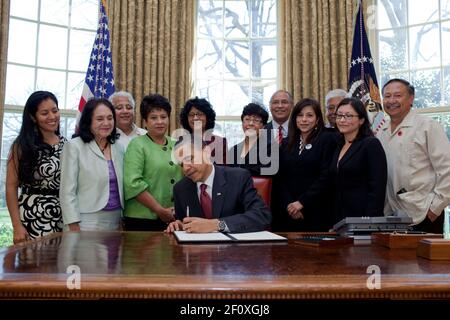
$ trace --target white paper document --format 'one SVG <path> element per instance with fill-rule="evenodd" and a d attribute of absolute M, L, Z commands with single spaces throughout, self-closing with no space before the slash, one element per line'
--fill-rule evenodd
<path fill-rule="evenodd" d="M 179 242 L 201 242 L 232 241 L 229 237 L 224 234 L 219 232 L 207 233 L 188 233 L 184 231 L 174 231 L 174 233 L 176 237 Z"/>
<path fill-rule="evenodd" d="M 281 236 L 271 232 L 267 231 L 259 231 L 261 232 L 240 233 L 233 233 L 227 234 L 238 241 L 270 241 L 283 240 L 287 240 L 287 238 Z"/>
<path fill-rule="evenodd" d="M 179 242 L 231 242 L 264 241 L 284 241 L 288 239 L 279 235 L 266 231 L 246 233 L 222 233 L 218 232 L 208 233 L 188 233 L 184 231 L 174 231 L 175 236 Z"/>

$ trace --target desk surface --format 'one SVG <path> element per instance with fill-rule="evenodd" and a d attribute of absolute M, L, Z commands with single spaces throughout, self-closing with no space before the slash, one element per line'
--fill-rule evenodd
<path fill-rule="evenodd" d="M 416 256 L 415 250 L 395 250 L 373 245 L 357 245 L 333 248 L 318 248 L 299 245 L 293 239 L 296 234 L 283 234 L 292 240 L 282 243 L 201 244 L 178 245 L 173 235 L 148 232 L 68 232 L 61 234 L 56 234 L 40 240 L 14 246 L 0 250 L 0 298 L 24 297 L 59 298 L 116 298 L 236 299 L 288 299 L 311 298 L 328 299 L 343 298 L 348 299 L 371 298 L 410 299 L 425 298 L 450 298 L 450 261 L 430 261 Z M 373 264 L 381 269 L 380 289 L 369 289 L 366 282 L 373 283 L 374 277 L 367 269 Z M 80 289 L 68 289 L 67 282 L 75 276 L 70 272 L 75 264 L 81 272 Z"/>

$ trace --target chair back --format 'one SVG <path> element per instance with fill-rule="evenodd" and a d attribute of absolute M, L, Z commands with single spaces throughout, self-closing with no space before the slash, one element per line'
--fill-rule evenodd
<path fill-rule="evenodd" d="M 270 208 L 271 202 L 271 200 L 272 178 L 264 177 L 252 177 L 254 186 L 256 189 L 258 193 L 262 198 L 268 208 Z"/>

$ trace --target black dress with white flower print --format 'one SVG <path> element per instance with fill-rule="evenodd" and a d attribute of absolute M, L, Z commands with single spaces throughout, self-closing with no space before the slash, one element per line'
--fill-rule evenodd
<path fill-rule="evenodd" d="M 29 235 L 32 239 L 52 233 L 62 231 L 62 217 L 59 196 L 59 191 L 61 171 L 60 158 L 63 146 L 67 140 L 63 137 L 60 137 L 60 142 L 49 149 L 39 151 L 38 162 L 33 175 L 34 181 L 30 184 L 23 184 L 20 186 L 22 191 L 19 200 L 20 218 Z"/>

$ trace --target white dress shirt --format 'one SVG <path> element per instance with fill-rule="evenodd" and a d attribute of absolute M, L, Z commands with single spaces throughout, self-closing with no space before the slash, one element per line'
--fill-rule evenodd
<path fill-rule="evenodd" d="M 116 127 L 116 130 L 119 135 L 119 137 L 116 142 L 117 143 L 118 143 L 124 147 L 125 151 L 129 143 L 133 138 L 147 134 L 147 130 L 137 127 L 135 123 L 131 126 L 133 127 L 132 131 L 128 135 L 123 132 L 120 128 Z"/>
<path fill-rule="evenodd" d="M 287 120 L 281 125 L 274 121 L 272 121 L 273 129 L 272 134 L 273 132 L 273 138 L 276 140 L 274 141 L 278 141 L 278 131 L 280 126 L 282 126 L 282 130 L 283 138 L 285 138 L 288 136 L 288 132 L 289 120 Z"/>
<path fill-rule="evenodd" d="M 202 184 L 207 184 L 206 191 L 211 199 L 212 201 L 212 191 L 214 178 L 215 174 L 215 169 L 213 164 L 212 169 L 212 170 L 210 174 L 207 179 L 203 182 L 197 182 L 197 189 L 199 200 L 200 200 L 201 193 L 201 189 L 200 188 Z"/>

